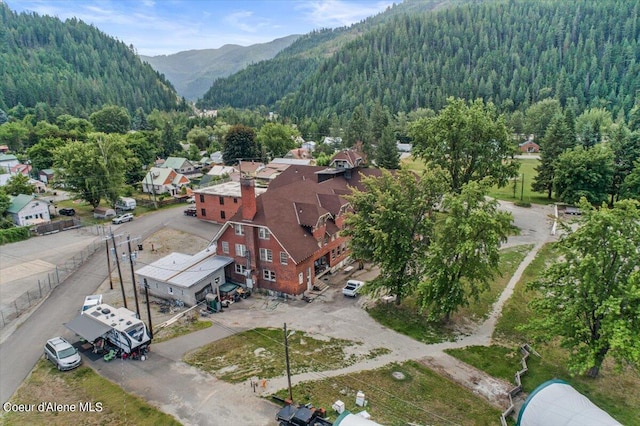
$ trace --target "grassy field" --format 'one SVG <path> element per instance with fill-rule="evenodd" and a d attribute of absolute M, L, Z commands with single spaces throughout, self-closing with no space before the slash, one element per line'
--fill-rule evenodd
<path fill-rule="evenodd" d="M 442 425 L 446 424 L 473 425 L 498 425 L 500 412 L 465 388 L 444 378 L 419 363 L 411 361 L 401 364 L 391 364 L 376 370 L 364 371 L 346 376 L 334 377 L 312 382 L 301 383 L 293 387 L 293 398 L 298 403 L 310 403 L 314 406 L 324 408 L 331 414 L 331 405 L 337 400 L 343 401 L 347 410 L 356 413 L 366 409 L 376 422 L 389 426 L 413 424 L 422 425 Z M 367 404 L 365 408 L 356 406 L 355 401 L 357 391 L 364 391 Z M 276 394 L 282 398 L 288 397 L 288 390 L 282 390 Z M 402 373 L 403 378 L 397 379 L 392 373 Z"/>
<path fill-rule="evenodd" d="M 493 304 L 500 295 L 518 266 L 532 247 L 531 245 L 524 245 L 510 248 L 502 251 L 500 263 L 500 274 L 491 282 L 489 290 L 481 294 L 479 300 L 471 302 L 469 306 L 462 307 L 453 315 L 449 324 L 445 325 L 427 321 L 425 314 L 419 312 L 419 308 L 416 304 L 415 298 L 406 299 L 399 307 L 394 304 L 379 304 L 369 310 L 369 314 L 381 324 L 398 332 L 409 336 L 424 343 L 438 343 L 443 341 L 452 340 L 467 326 L 469 321 L 474 322 L 482 321 L 489 313 Z"/>
<path fill-rule="evenodd" d="M 534 348 L 542 357 L 531 356 L 528 361 L 529 371 L 523 378 L 523 387 L 525 392 L 530 392 L 545 381 L 555 378 L 563 379 L 623 424 L 628 425 L 637 424 L 640 417 L 640 373 L 628 367 L 621 372 L 616 371 L 611 361 L 605 363 L 598 378 L 594 379 L 571 375 L 565 367 L 568 353 L 556 343 L 534 345 Z M 532 313 L 527 306 L 533 294 L 525 289 L 526 283 L 535 279 L 548 263 L 556 257 L 552 245 L 547 245 L 538 254 L 535 260 L 529 265 L 515 289 L 513 295 L 504 307 L 502 316 L 499 320 L 493 338 L 502 344 L 489 347 L 471 347 L 448 351 L 452 355 L 496 377 L 500 377 L 513 383 L 513 376 L 520 367 L 520 359 L 519 344 L 531 340 L 517 328 L 521 324 L 525 324 Z"/>
<path fill-rule="evenodd" d="M 153 337 L 153 342 L 158 343 L 162 342 L 187 334 L 211 327 L 212 323 L 211 321 L 203 320 L 196 320 L 194 321 L 181 321 L 175 324 L 156 331 Z"/>
<path fill-rule="evenodd" d="M 535 158 L 519 158 L 520 165 L 519 176 L 505 187 L 500 188 L 493 186 L 489 192 L 489 196 L 506 201 L 520 201 L 538 204 L 549 204 L 555 202 L 555 199 L 549 200 L 544 193 L 534 192 L 531 188 L 531 184 L 537 174 L 535 168 L 539 164 L 539 160 Z M 406 168 L 420 173 L 425 168 L 425 164 L 421 160 L 413 159 L 403 161 L 402 165 Z M 524 175 L 524 187 L 521 183 Z"/>
<path fill-rule="evenodd" d="M 286 375 L 284 340 L 283 329 L 256 328 L 204 346 L 185 356 L 184 361 L 210 373 L 223 380 L 235 383 L 241 382 L 252 377 L 271 378 Z M 288 339 L 291 373 L 296 374 L 312 371 L 322 371 L 346 367 L 364 359 L 369 359 L 388 353 L 387 349 L 382 348 L 368 352 L 359 352 L 360 343 L 346 340 L 329 338 L 318 338 L 292 330 Z"/>
<path fill-rule="evenodd" d="M 68 372 L 60 372 L 49 362 L 42 359 L 9 402 L 16 404 L 35 404 L 35 412 L 14 412 L 4 413 L 0 419 L 1 425 L 51 425 L 68 425 L 73 424 L 86 425 L 181 425 L 173 417 L 164 413 L 137 397 L 124 392 L 120 387 L 97 374 L 91 368 L 83 366 Z M 76 411 L 38 412 L 38 405 L 42 402 L 51 402 L 57 404 L 67 404 L 71 407 L 75 407 Z M 92 403 L 93 412 L 81 411 L 81 402 L 84 409 L 88 408 L 87 403 Z"/>

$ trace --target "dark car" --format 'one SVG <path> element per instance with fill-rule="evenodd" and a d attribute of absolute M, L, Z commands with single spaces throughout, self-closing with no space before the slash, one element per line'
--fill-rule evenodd
<path fill-rule="evenodd" d="M 74 209 L 72 208 L 63 208 L 59 210 L 59 214 L 61 215 L 68 216 L 74 216 L 76 213 Z"/>
<path fill-rule="evenodd" d="M 191 216 L 197 216 L 196 208 L 188 208 L 184 210 L 184 215 Z"/>

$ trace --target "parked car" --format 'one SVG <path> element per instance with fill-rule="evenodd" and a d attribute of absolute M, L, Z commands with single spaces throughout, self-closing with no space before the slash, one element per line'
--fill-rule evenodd
<path fill-rule="evenodd" d="M 197 201 L 195 201 L 195 198 L 196 197 L 192 196 L 188 198 L 187 199 L 187 203 L 193 204 Z"/>
<path fill-rule="evenodd" d="M 46 359 L 51 361 L 60 371 L 66 370 L 70 370 L 79 366 L 83 362 L 76 348 L 74 347 L 62 337 L 56 337 L 47 341 L 44 348 L 44 355 Z"/>
<path fill-rule="evenodd" d="M 112 223 L 115 224 L 119 224 L 131 221 L 134 219 L 134 215 L 130 213 L 126 213 L 116 217 L 112 219 Z"/>
<path fill-rule="evenodd" d="M 356 297 L 360 290 L 364 285 L 365 284 L 363 281 L 353 280 L 348 280 L 345 286 L 342 291 L 344 296 L 352 297 Z"/>
<path fill-rule="evenodd" d="M 194 216 L 197 216 L 197 212 L 195 207 L 190 207 L 184 210 L 184 215 L 196 217 Z"/>
<path fill-rule="evenodd" d="M 59 210 L 59 214 L 61 215 L 70 216 L 74 216 L 76 213 L 74 209 L 72 208 L 62 208 Z"/>

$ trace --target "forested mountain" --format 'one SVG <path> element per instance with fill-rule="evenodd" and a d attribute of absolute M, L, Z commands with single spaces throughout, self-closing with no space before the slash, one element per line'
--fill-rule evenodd
<path fill-rule="evenodd" d="M 153 109 L 166 110 L 176 109 L 179 102 L 174 89 L 168 81 L 147 64 L 143 64 L 131 47 L 76 19 L 69 19 L 63 22 L 57 18 L 24 13 L 17 14 L 0 1 L 0 109 L 4 110 L 20 104 L 26 107 L 33 107 L 39 103 L 47 104 L 55 115 L 66 113 L 81 117 L 86 117 L 106 104 L 118 105 L 127 108 L 132 114 L 138 107 L 148 112 Z"/>
<path fill-rule="evenodd" d="M 380 26 L 399 15 L 424 12 L 451 2 L 446 0 L 407 0 L 390 8 L 384 12 L 349 27 L 316 30 L 300 37 L 290 46 L 282 51 L 273 59 L 260 62 L 249 66 L 245 69 L 229 77 L 217 79 L 197 104 L 199 108 L 218 108 L 224 106 L 239 108 L 255 108 L 263 105 L 273 108 L 276 102 L 288 94 L 295 92 L 308 77 L 314 74 L 325 60 L 351 42 L 372 29 Z"/>
<path fill-rule="evenodd" d="M 289 85 L 290 93 L 277 93 L 272 85 L 251 83 L 259 71 L 240 73 L 229 78 L 233 85 L 218 80 L 203 99 L 202 106 L 217 107 L 226 104 L 241 107 L 262 104 L 274 109 L 277 100 L 283 115 L 314 116 L 349 113 L 359 104 L 368 105 L 378 101 L 391 111 L 408 111 L 422 106 L 439 110 L 450 96 L 491 100 L 504 111 L 522 110 L 540 99 L 555 97 L 564 104 L 571 97 L 578 111 L 593 106 L 629 111 L 640 86 L 640 44 L 640 0 L 542 0 L 536 1 L 514 0 L 458 3 L 429 12 L 395 13 L 382 25 L 374 26 L 324 60 L 316 57 L 317 65 L 313 72 L 304 68 L 305 76 L 293 75 L 297 67 L 287 66 L 286 49 L 273 60 L 260 64 L 264 82 L 301 81 L 300 87 Z"/>
<path fill-rule="evenodd" d="M 214 80 L 234 74 L 250 64 L 273 58 L 281 51 L 293 43 L 300 35 L 291 35 L 266 43 L 256 44 L 248 46 L 230 45 L 225 45 L 217 49 L 189 50 L 170 55 L 147 56 L 139 55 L 142 60 L 149 63 L 154 69 L 163 74 L 173 84 L 179 95 L 194 101 L 201 97 L 211 86 Z"/>

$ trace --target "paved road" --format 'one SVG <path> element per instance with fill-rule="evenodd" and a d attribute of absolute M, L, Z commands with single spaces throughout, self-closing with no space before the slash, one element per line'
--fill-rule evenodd
<path fill-rule="evenodd" d="M 54 336 L 61 335 L 73 338 L 73 334 L 62 325 L 74 318 L 86 295 L 92 294 L 107 277 L 106 251 L 102 250 L 96 253 L 61 285 L 54 289 L 48 298 L 30 313 L 27 319 L 17 327 L 3 330 L 3 340 L 0 344 L 0 401 L 3 403 L 8 400 L 32 369 L 43 352 L 44 341 Z M 139 217 L 131 222 L 113 227 L 113 233 L 129 233 L 133 236 L 145 237 L 164 226 L 169 226 L 199 235 L 213 235 L 219 227 L 214 224 L 204 222 L 182 215 L 182 208 L 174 208 Z M 12 244 L 12 253 L 20 253 L 18 259 L 24 261 L 36 260 L 44 256 L 57 256 L 56 250 L 64 250 L 64 245 L 72 237 L 64 232 L 30 239 L 23 242 Z M 44 246 L 50 246 L 49 250 L 39 250 Z"/>

